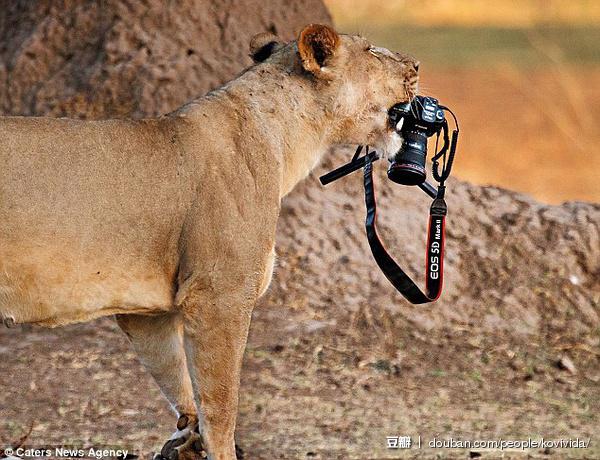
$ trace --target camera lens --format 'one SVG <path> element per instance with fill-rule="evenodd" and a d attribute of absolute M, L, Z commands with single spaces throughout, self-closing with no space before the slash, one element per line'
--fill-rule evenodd
<path fill-rule="evenodd" d="M 403 134 L 404 138 L 403 144 L 390 165 L 388 171 L 388 178 L 394 182 L 404 185 L 418 185 L 424 182 L 426 178 L 425 164 L 427 152 L 427 137 L 424 132 L 412 131 Z"/>

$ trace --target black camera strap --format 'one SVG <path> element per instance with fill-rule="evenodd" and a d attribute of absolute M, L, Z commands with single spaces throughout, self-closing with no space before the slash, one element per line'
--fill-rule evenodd
<path fill-rule="evenodd" d="M 443 282 L 443 271 L 445 228 L 445 217 L 447 213 L 447 208 L 444 198 L 445 187 L 442 185 L 438 188 L 437 195 L 432 204 L 430 210 L 427 244 L 426 265 L 426 293 L 423 293 L 420 289 L 387 252 L 378 235 L 376 224 L 377 216 L 377 211 L 372 169 L 373 154 L 366 154 L 364 162 L 364 177 L 365 201 L 367 212 L 365 224 L 367 237 L 374 259 L 386 277 L 399 292 L 409 301 L 414 304 L 421 304 L 435 301 L 441 294 Z"/>
<path fill-rule="evenodd" d="M 373 162 L 379 159 L 376 151 L 370 151 L 367 145 L 365 155 L 360 157 L 363 146 L 359 145 L 351 161 L 320 177 L 321 184 L 326 185 L 364 167 L 365 204 L 367 212 L 365 224 L 367 237 L 374 259 L 386 277 L 399 292 L 409 301 L 414 304 L 420 304 L 432 302 L 438 299 L 442 291 L 445 235 L 445 218 L 447 214 L 447 206 L 445 200 L 445 181 L 449 177 L 455 155 L 459 131 L 456 115 L 449 108 L 440 105 L 441 109 L 451 113 L 456 126 L 450 139 L 448 123 L 444 120 L 441 129 L 444 145 L 437 153 L 440 131 L 436 140 L 436 153 L 432 159 L 432 176 L 439 184 L 437 189 L 426 181 L 416 185 L 434 200 L 430 206 L 426 256 L 426 293 L 422 291 L 392 258 L 385 248 L 379 237 L 376 225 L 377 211 L 372 168 Z"/>

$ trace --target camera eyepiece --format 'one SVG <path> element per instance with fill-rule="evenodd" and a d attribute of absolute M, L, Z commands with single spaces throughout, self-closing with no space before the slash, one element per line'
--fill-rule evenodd
<path fill-rule="evenodd" d="M 427 138 L 439 133 L 446 122 L 444 112 L 435 98 L 424 96 L 416 96 L 411 103 L 396 104 L 389 110 L 389 119 L 395 129 L 399 122 L 403 120 L 400 133 L 403 138 L 403 144 L 392 160 L 388 170 L 388 178 L 394 182 L 404 185 L 420 185 L 425 181 L 426 177 L 425 165 L 427 153 Z"/>

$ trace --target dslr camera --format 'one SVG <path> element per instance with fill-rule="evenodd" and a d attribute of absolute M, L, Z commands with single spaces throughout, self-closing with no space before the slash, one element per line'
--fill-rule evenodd
<path fill-rule="evenodd" d="M 425 96 L 416 96 L 411 102 L 395 104 L 388 112 L 390 125 L 404 138 L 400 148 L 390 160 L 390 165 L 387 173 L 389 179 L 396 183 L 404 185 L 416 185 L 433 199 L 430 207 L 427 243 L 426 292 L 424 293 L 401 268 L 388 253 L 379 238 L 376 226 L 376 203 L 373 176 L 372 163 L 380 158 L 377 152 L 366 147 L 366 153 L 361 157 L 362 145 L 358 146 L 354 155 L 349 162 L 320 177 L 321 184 L 325 185 L 362 168 L 364 169 L 365 202 L 367 210 L 365 225 L 368 242 L 376 262 L 387 278 L 400 293 L 413 304 L 420 304 L 434 301 L 441 295 L 443 275 L 444 230 L 447 207 L 444 199 L 446 187 L 445 182 L 450 174 L 456 150 L 459 132 L 458 121 L 451 109 L 440 104 L 436 98 Z M 436 151 L 432 157 L 432 176 L 439 184 L 437 188 L 426 181 L 425 165 L 427 153 L 427 139 L 436 134 Z M 450 137 L 448 120 L 445 115 L 445 111 L 449 112 L 453 119 L 455 127 Z M 443 146 L 437 151 L 440 134 L 443 139 Z"/>
<path fill-rule="evenodd" d="M 389 111 L 389 119 L 393 126 L 403 138 L 403 145 L 390 161 L 390 165 L 387 173 L 389 179 L 396 183 L 404 185 L 418 185 L 423 184 L 426 178 L 426 172 L 425 165 L 427 153 L 427 141 L 429 137 L 439 134 L 447 123 L 445 118 L 444 107 L 439 104 L 438 100 L 432 97 L 418 95 L 410 102 L 394 105 Z"/>

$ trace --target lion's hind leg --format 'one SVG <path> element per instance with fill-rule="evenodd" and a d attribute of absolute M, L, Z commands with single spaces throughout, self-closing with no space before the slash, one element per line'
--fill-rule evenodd
<path fill-rule="evenodd" d="M 177 429 L 161 450 L 161 456 L 168 459 L 174 459 L 187 450 L 191 457 L 197 457 L 202 450 L 202 441 L 199 434 L 200 429 L 191 381 L 187 366 L 183 342 L 183 329 L 181 315 L 177 313 L 169 313 L 157 316 L 148 316 L 129 314 L 116 316 L 117 322 L 129 338 L 141 361 L 153 377 L 177 414 Z"/>

